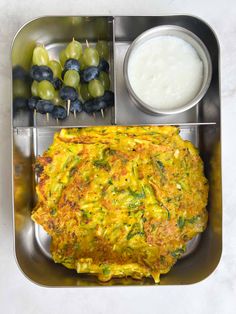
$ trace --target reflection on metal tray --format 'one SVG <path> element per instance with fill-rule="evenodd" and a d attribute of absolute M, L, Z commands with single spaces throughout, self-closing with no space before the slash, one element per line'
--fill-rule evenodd
<path fill-rule="evenodd" d="M 19 64 L 29 69 L 35 43 L 43 43 L 49 50 L 50 55 L 54 56 L 61 47 L 73 37 L 78 38 L 84 42 L 87 38 L 92 45 L 98 38 L 109 41 L 111 56 L 110 62 L 111 68 L 112 87 L 115 94 L 115 107 L 105 112 L 105 119 L 98 113 L 95 119 L 83 113 L 76 118 L 72 115 L 64 121 L 57 123 L 51 119 L 47 121 L 44 116 L 39 114 L 35 117 L 27 112 L 13 112 L 13 126 L 14 204 L 15 236 L 15 253 L 20 268 L 28 278 L 38 284 L 46 286 L 85 286 L 130 285 L 152 285 L 153 281 L 149 279 L 138 281 L 130 279 L 114 279 L 107 283 L 101 283 L 94 276 L 81 275 L 53 262 L 50 257 L 50 239 L 41 228 L 35 225 L 30 218 L 31 210 L 35 202 L 35 178 L 32 166 L 37 155 L 42 153 L 52 142 L 54 133 L 62 127 L 79 127 L 93 125 L 104 125 L 119 124 L 123 125 L 164 124 L 172 124 L 179 125 L 182 137 L 193 142 L 199 149 L 205 164 L 205 171 L 210 183 L 209 209 L 209 224 L 207 229 L 202 235 L 195 238 L 188 244 L 188 248 L 184 258 L 175 265 L 171 271 L 161 279 L 161 285 L 186 284 L 196 283 L 205 278 L 215 269 L 219 261 L 221 253 L 221 216 L 222 212 L 221 199 L 220 111 L 219 71 L 218 67 L 219 49 L 216 37 L 210 27 L 204 22 L 194 17 L 181 16 L 121 17 L 45 17 L 37 19 L 25 25 L 19 32 L 14 40 L 12 54 L 13 65 Z M 169 116 L 153 116 L 139 111 L 129 98 L 123 79 L 123 64 L 125 53 L 131 42 L 144 31 L 154 26 L 172 24 L 184 27 L 195 33 L 205 44 L 210 54 L 213 67 L 212 81 L 209 90 L 201 102 L 196 107 L 181 114 Z"/>

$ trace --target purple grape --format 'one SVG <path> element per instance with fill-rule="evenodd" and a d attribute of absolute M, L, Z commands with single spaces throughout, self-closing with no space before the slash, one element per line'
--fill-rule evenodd
<path fill-rule="evenodd" d="M 52 117 L 55 119 L 63 120 L 64 119 L 67 117 L 67 113 L 65 108 L 61 106 L 55 106 L 52 112 Z"/>
<path fill-rule="evenodd" d="M 41 66 L 33 65 L 30 71 L 30 75 L 32 79 L 37 81 L 39 82 L 45 80 L 52 82 L 53 80 L 53 73 L 51 69 L 49 67 L 45 66 Z"/>

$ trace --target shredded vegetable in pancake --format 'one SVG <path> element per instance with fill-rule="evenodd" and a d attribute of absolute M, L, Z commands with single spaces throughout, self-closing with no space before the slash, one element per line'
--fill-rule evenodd
<path fill-rule="evenodd" d="M 196 148 L 189 142 L 180 137 L 178 128 L 170 126 L 159 127 L 155 126 L 135 127 L 111 126 L 107 127 L 93 127 L 77 129 L 63 129 L 55 135 L 54 142 L 42 156 L 38 157 L 35 167 L 40 179 L 37 188 L 38 201 L 31 218 L 43 227 L 52 238 L 51 251 L 54 261 L 72 269 L 76 269 L 78 273 L 87 273 L 96 275 L 103 282 L 115 277 L 123 277 L 130 276 L 136 279 L 151 276 L 158 284 L 160 275 L 168 272 L 185 251 L 187 242 L 205 229 L 207 221 L 207 212 L 208 184 L 203 171 L 203 164 Z"/>

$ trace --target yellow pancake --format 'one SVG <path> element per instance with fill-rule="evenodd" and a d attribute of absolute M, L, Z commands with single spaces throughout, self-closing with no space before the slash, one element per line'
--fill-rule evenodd
<path fill-rule="evenodd" d="M 207 222 L 207 212 L 208 184 L 204 174 L 202 161 L 197 150 L 189 141 L 185 141 L 180 137 L 178 128 L 170 126 L 159 127 L 155 126 L 135 127 L 107 126 L 76 129 L 63 129 L 55 135 L 54 142 L 44 154 L 37 159 L 36 166 L 40 179 L 37 189 L 38 201 L 31 218 L 43 227 L 52 238 L 51 252 L 55 263 L 61 263 L 69 268 L 76 269 L 78 273 L 87 273 L 96 275 L 103 282 L 115 277 L 123 277 L 130 276 L 137 279 L 152 276 L 157 283 L 161 274 L 167 273 L 184 252 L 188 241 L 205 229 Z"/>

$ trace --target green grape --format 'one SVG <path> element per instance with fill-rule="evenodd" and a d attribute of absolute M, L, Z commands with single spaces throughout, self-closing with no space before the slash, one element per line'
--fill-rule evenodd
<path fill-rule="evenodd" d="M 87 67 L 88 66 L 98 66 L 99 62 L 99 56 L 98 51 L 94 48 L 86 47 L 88 48 L 85 48 L 83 56 L 83 59 Z"/>
<path fill-rule="evenodd" d="M 65 52 L 65 50 L 61 50 L 59 54 L 59 58 L 61 66 L 64 67 L 64 65 L 67 59 Z"/>
<path fill-rule="evenodd" d="M 64 102 L 63 101 L 60 97 L 59 95 L 59 91 L 56 90 L 54 94 L 54 99 L 53 97 L 52 101 L 55 106 L 59 106 L 59 105 L 63 106 Z"/>
<path fill-rule="evenodd" d="M 47 100 L 51 100 L 53 99 L 55 94 L 55 90 L 53 86 L 49 81 L 44 80 L 38 83 L 38 94 L 41 99 Z"/>
<path fill-rule="evenodd" d="M 108 73 L 107 73 L 103 71 L 101 71 L 98 78 L 99 80 L 102 84 L 105 90 L 109 90 L 110 86 L 110 81 Z"/>
<path fill-rule="evenodd" d="M 49 68 L 51 68 L 51 69 L 53 72 L 53 76 L 59 78 L 61 78 L 61 74 L 62 70 L 61 64 L 58 61 L 54 60 L 50 60 L 48 64 Z"/>
<path fill-rule="evenodd" d="M 80 64 L 80 70 L 84 70 L 86 67 L 85 61 L 84 60 L 84 56 L 82 55 L 79 60 Z"/>
<path fill-rule="evenodd" d="M 30 91 L 29 86 L 25 81 L 18 79 L 17 79 L 13 81 L 13 96 L 14 98 L 18 97 L 22 97 L 27 98 L 30 96 Z"/>
<path fill-rule="evenodd" d="M 79 59 L 78 62 L 79 60 L 80 66 L 80 70 L 84 70 L 86 66 L 83 58 L 83 54 Z"/>
<path fill-rule="evenodd" d="M 65 50 L 65 54 L 67 59 L 73 58 L 74 59 L 79 59 L 82 54 L 82 46 L 80 42 L 76 41 L 73 38 L 72 42 L 70 42 L 67 46 Z"/>
<path fill-rule="evenodd" d="M 81 95 L 81 89 L 82 85 L 80 82 L 77 89 L 78 97 L 78 99 L 81 101 L 83 101 L 83 99 Z"/>
<path fill-rule="evenodd" d="M 49 58 L 47 50 L 42 46 L 37 46 L 39 47 L 34 48 L 32 61 L 33 63 L 33 65 L 37 65 L 39 66 L 43 65 L 47 65 L 49 61 Z"/>
<path fill-rule="evenodd" d="M 34 80 L 31 86 L 31 90 L 32 96 L 38 96 L 38 82 Z"/>
<path fill-rule="evenodd" d="M 80 94 L 84 101 L 91 99 L 92 97 L 88 89 L 88 84 L 81 84 L 80 93 Z"/>
<path fill-rule="evenodd" d="M 107 60 L 109 59 L 109 46 L 107 42 L 102 40 L 99 40 L 96 45 L 96 48 L 101 59 L 102 58 L 103 58 Z"/>
<path fill-rule="evenodd" d="M 102 84 L 99 80 L 95 79 L 93 80 L 91 80 L 88 85 L 88 90 L 92 97 L 98 97 L 103 96 L 104 92 L 105 92 L 104 88 Z"/>
<path fill-rule="evenodd" d="M 78 95 L 80 95 L 81 85 L 79 82 L 77 89 Z"/>
<path fill-rule="evenodd" d="M 74 70 L 70 70 L 66 71 L 66 72 L 64 76 L 64 83 L 67 87 L 68 86 L 72 87 L 77 88 L 80 81 L 80 76 L 78 72 Z"/>
<path fill-rule="evenodd" d="M 77 91 L 80 95 L 81 83 L 79 83 L 77 89 Z"/>

